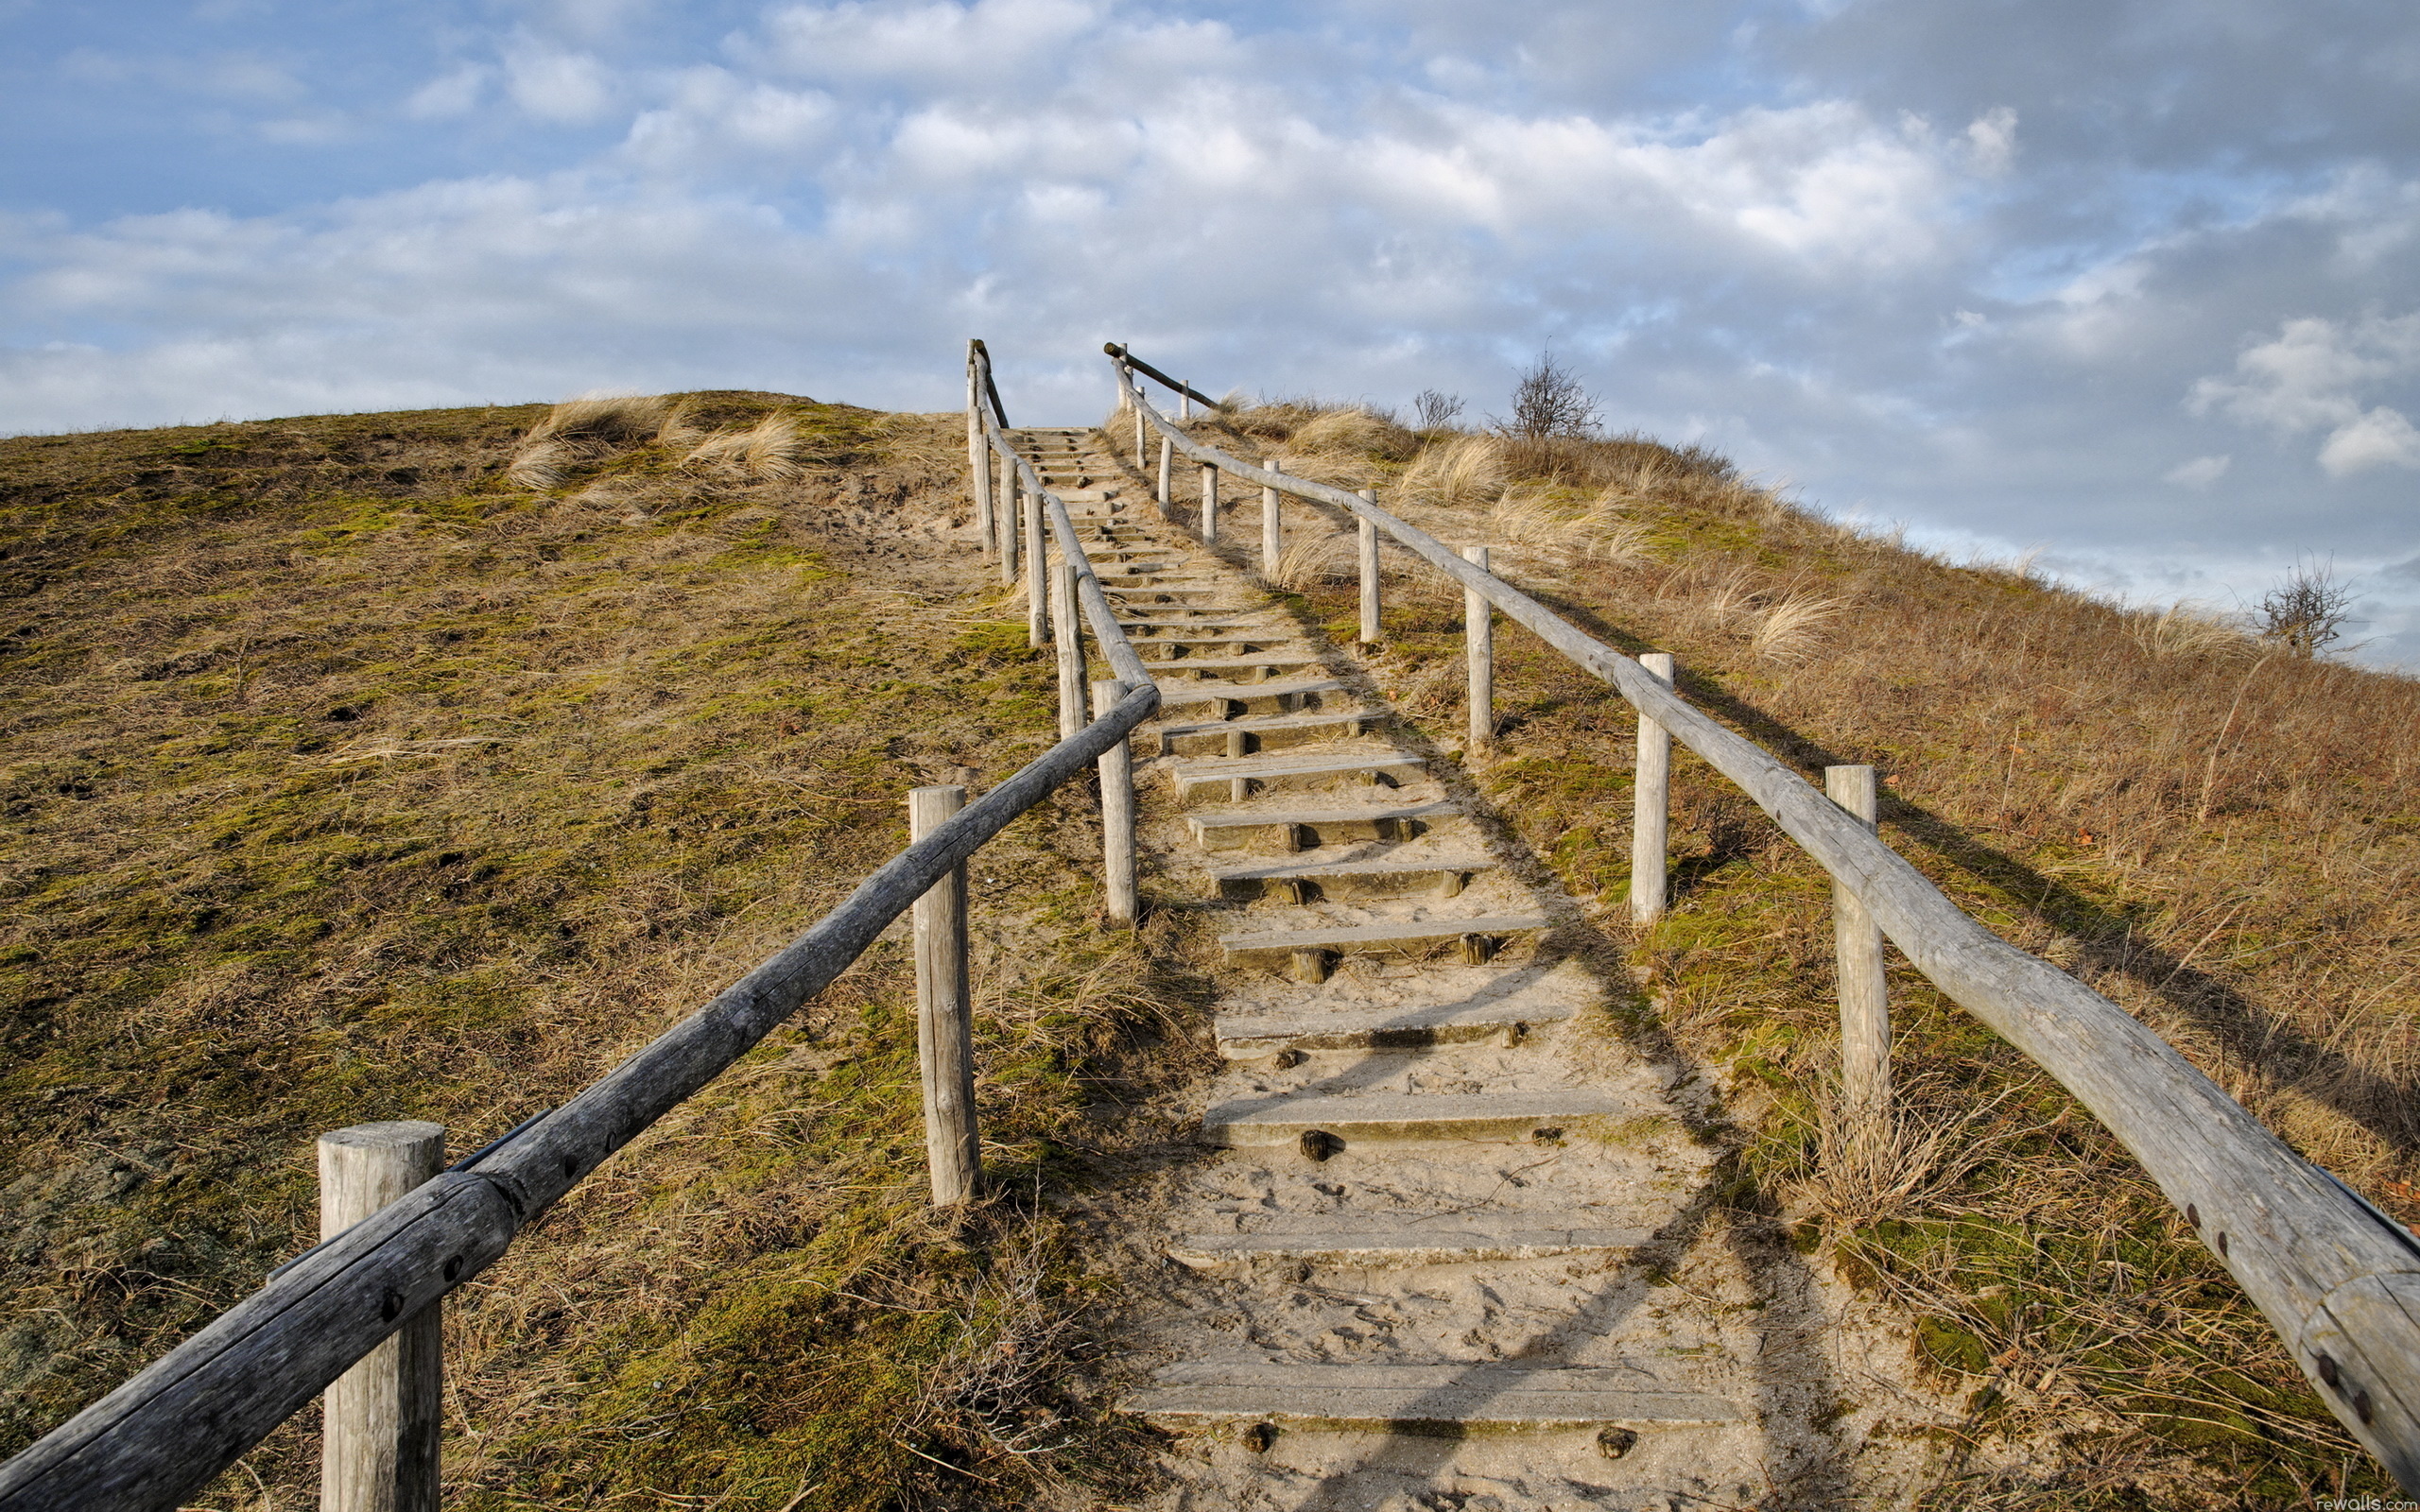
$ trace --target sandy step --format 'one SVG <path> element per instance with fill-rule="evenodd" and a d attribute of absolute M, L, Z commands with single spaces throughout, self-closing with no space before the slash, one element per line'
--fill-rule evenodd
<path fill-rule="evenodd" d="M 1304 669 L 1319 667 L 1319 658 L 1306 651 L 1271 651 L 1253 655 L 1184 658 L 1154 662 L 1155 679 L 1164 682 L 1173 679 L 1221 679 L 1247 687 L 1283 679 L 1286 675 L 1303 676 Z"/>
<path fill-rule="evenodd" d="M 1241 1232 L 1188 1233 L 1169 1244 L 1168 1256 L 1197 1270 L 1261 1259 L 1287 1259 L 1329 1265 L 1396 1266 L 1544 1258 L 1577 1253 L 1624 1252 L 1644 1246 L 1653 1237 L 1649 1230 L 1613 1224 L 1602 1211 L 1553 1210 L 1475 1213 L 1427 1214 L 1395 1212 L 1305 1215 Z"/>
<path fill-rule="evenodd" d="M 1230 652 L 1246 659 L 1275 652 L 1281 655 L 1292 654 L 1292 648 L 1284 649 L 1287 638 L 1276 634 L 1251 635 L 1232 630 L 1220 636 L 1166 636 L 1136 639 L 1137 651 L 1154 662 L 1180 663 L 1200 660 L 1219 652 Z"/>
<path fill-rule="evenodd" d="M 1159 728 L 1161 754 L 1191 757 L 1216 755 L 1240 756 L 1368 734 L 1376 731 L 1384 718 L 1383 711 L 1356 709 L 1338 712 L 1278 715 Z"/>
<path fill-rule="evenodd" d="M 1416 1092 L 1369 1092 L 1327 1095 L 1296 1093 L 1253 1098 L 1211 1107 L 1204 1114 L 1199 1136 L 1204 1143 L 1233 1147 L 1298 1145 L 1305 1134 L 1322 1133 L 1350 1144 L 1357 1141 L 1547 1140 L 1637 1110 L 1637 1104 L 1595 1089 L 1567 1088 L 1547 1091 L 1467 1093 Z"/>
<path fill-rule="evenodd" d="M 1223 632 L 1272 636 L 1300 634 L 1290 627 L 1276 625 L 1266 617 L 1251 618 L 1221 617 L 1217 611 L 1190 611 L 1180 614 L 1154 613 L 1152 617 L 1118 619 L 1119 625 L 1130 632 L 1130 638 L 1201 637 L 1203 632 Z"/>
<path fill-rule="evenodd" d="M 1152 584 L 1140 587 L 1121 588 L 1104 585 L 1108 596 L 1121 608 L 1131 608 L 1137 604 L 1194 605 L 1228 593 L 1228 588 L 1215 584 L 1186 587 Z"/>
<path fill-rule="evenodd" d="M 1265 898 L 1296 903 L 1323 900 L 1413 896 L 1457 897 L 1476 875 L 1496 868 L 1494 859 L 1477 855 L 1405 860 L 1378 859 L 1355 861 L 1294 863 L 1223 868 L 1211 872 L 1210 896 L 1245 901 Z"/>
<path fill-rule="evenodd" d="M 1215 1022 L 1216 1043 L 1221 1055 L 1232 1059 L 1255 1059 L 1287 1051 L 1418 1049 L 1447 1044 L 1507 1040 L 1536 1025 L 1568 1020 L 1578 1012 L 1570 1003 L 1498 1000 L 1477 1003 L 1447 1003 L 1407 1007 L 1350 1007 L 1336 1011 L 1219 1015 Z"/>
<path fill-rule="evenodd" d="M 1534 1431 L 1610 1426 L 1640 1431 L 1719 1425 L 1748 1420 L 1749 1415 L 1734 1402 L 1706 1394 L 1643 1387 L 1637 1370 L 1530 1366 L 1492 1362 L 1457 1365 L 1297 1365 L 1242 1361 L 1193 1361 L 1167 1367 L 1122 1405 L 1125 1411 L 1162 1419 L 1283 1421 L 1301 1427 L 1447 1431 L 1465 1424 Z"/>
<path fill-rule="evenodd" d="M 1423 954 L 1459 944 L 1464 964 L 1483 964 L 1507 939 L 1537 934 L 1551 923 L 1544 914 L 1520 913 L 1392 921 L 1365 925 L 1259 933 L 1239 933 L 1219 936 L 1226 964 L 1287 970 L 1302 981 L 1323 981 L 1329 959 L 1336 956 L 1399 954 Z"/>
<path fill-rule="evenodd" d="M 1263 791 L 1322 789 L 1347 783 L 1368 786 L 1400 786 L 1422 779 L 1427 764 L 1416 755 L 1382 747 L 1349 748 L 1322 747 L 1307 753 L 1284 753 L 1238 758 L 1175 759 L 1167 768 L 1180 804 L 1207 800 L 1241 801 Z"/>
<path fill-rule="evenodd" d="M 1163 713 L 1209 707 L 1218 714 L 1231 718 L 1253 714 L 1291 713 L 1322 709 L 1330 701 L 1346 702 L 1353 696 L 1343 684 L 1333 679 L 1306 678 L 1276 680 L 1247 685 L 1221 681 L 1171 679 L 1161 684 Z"/>
<path fill-rule="evenodd" d="M 1448 799 L 1409 804 L 1293 809 L 1235 814 L 1194 815 L 1186 817 L 1195 843 L 1205 850 L 1266 849 L 1290 853 L 1345 841 L 1409 841 L 1440 825 L 1463 817 L 1461 807 Z"/>

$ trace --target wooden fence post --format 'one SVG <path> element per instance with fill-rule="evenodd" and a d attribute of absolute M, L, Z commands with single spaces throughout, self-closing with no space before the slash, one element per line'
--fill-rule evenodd
<path fill-rule="evenodd" d="M 912 904 L 912 922 L 918 1005 L 918 1042 L 932 1204 L 946 1207 L 971 1199 L 979 1175 L 979 1140 L 976 1115 L 968 962 L 966 868 L 962 863 Z M 924 839 L 964 807 L 965 788 L 954 784 L 912 788 L 909 797 L 910 841 Z"/>
<path fill-rule="evenodd" d="M 1890 1022 L 1881 929 L 1855 894 L 1836 881 L 1833 887 L 1838 989 L 1841 1020 L 1843 1115 L 1853 1143 L 1871 1143 L 1887 1127 L 1891 1104 Z M 1826 766 L 1825 794 L 1872 831 L 1879 827 L 1875 770 L 1870 765 Z"/>
<path fill-rule="evenodd" d="M 1179 386 L 1180 420 L 1189 420 L 1191 416 L 1191 393 L 1189 381 L 1181 381 Z"/>
<path fill-rule="evenodd" d="M 1121 740 L 1098 758 L 1103 831 L 1105 892 L 1108 916 L 1113 928 L 1133 928 L 1139 916 L 1136 872 L 1136 806 L 1130 740 Z M 1109 713 L 1131 690 L 1126 682 L 1105 679 L 1091 683 L 1093 713 L 1098 718 Z"/>
<path fill-rule="evenodd" d="M 1633 920 L 1640 924 L 1651 923 L 1661 916 L 1666 909 L 1669 812 L 1670 734 L 1663 726 L 1642 714 L 1639 720 L 1637 754 L 1634 776 L 1634 818 L 1630 899 Z M 1650 652 L 1637 658 L 1642 667 L 1668 686 L 1674 679 L 1674 662 L 1670 653 Z"/>
<path fill-rule="evenodd" d="M 1057 562 L 1052 575 L 1052 636 L 1055 644 L 1059 696 L 1059 733 L 1062 740 L 1073 737 L 1089 722 L 1085 710 L 1085 660 L 1078 614 L 1078 570 L 1075 562 L 1063 558 Z"/>
<path fill-rule="evenodd" d="M 1357 517 L 1357 557 L 1359 576 L 1359 643 L 1374 645 L 1379 641 L 1381 628 L 1378 539 L 1375 524 Z M 1375 490 L 1361 490 L 1358 496 L 1366 502 L 1376 503 Z"/>
<path fill-rule="evenodd" d="M 1493 710 L 1494 674 L 1492 605 L 1477 591 L 1465 588 L 1465 632 L 1468 667 L 1468 745 L 1474 755 L 1494 744 L 1495 717 Z M 1483 544 L 1462 547 L 1461 558 L 1483 571 L 1490 569 L 1490 548 Z"/>
<path fill-rule="evenodd" d="M 1200 524 L 1201 537 L 1205 543 L 1215 543 L 1218 538 L 1219 492 L 1219 471 L 1215 465 L 1203 464 L 1201 470 L 1201 507 Z"/>
<path fill-rule="evenodd" d="M 995 549 L 993 490 L 989 445 L 981 421 L 980 406 L 983 401 L 977 373 L 971 358 L 968 367 L 968 454 L 980 553 L 988 556 Z"/>
<path fill-rule="evenodd" d="M 1028 489 L 1024 495 L 1023 509 L 1029 647 L 1038 648 L 1046 644 L 1049 632 L 1046 600 L 1049 554 L 1045 541 L 1042 501 L 1039 493 Z"/>
<path fill-rule="evenodd" d="M 1018 530 L 1021 513 L 1020 493 L 1021 482 L 1011 457 L 1004 453 L 998 456 L 1000 484 L 995 510 L 995 526 L 999 546 L 1000 582 L 1004 587 L 1017 582 L 1019 557 Z"/>
<path fill-rule="evenodd" d="M 1131 369 L 1127 392 L 1135 402 L 1132 405 L 1132 419 L 1135 453 L 1135 468 L 1139 473 L 1148 466 L 1147 425 L 1140 401 L 1139 387 L 1133 385 Z"/>
<path fill-rule="evenodd" d="M 1164 516 L 1167 515 L 1172 507 L 1171 478 L 1173 455 L 1173 441 L 1164 435 L 1161 438 L 1158 459 L 1156 499 Z"/>
<path fill-rule="evenodd" d="M 324 1430 L 321 1506 L 324 1512 L 435 1512 L 440 1504 L 442 1353 L 442 1301 L 429 1304 L 326 1388 L 323 1398 Z M 321 1135 L 317 1146 L 320 1194 L 320 1238 L 331 1239 L 437 1176 L 443 1165 L 444 1127 L 426 1121 L 396 1121 L 360 1125 Z"/>
<path fill-rule="evenodd" d="M 1264 578 L 1273 577 L 1282 550 L 1281 495 L 1275 487 L 1265 485 L 1262 490 L 1261 549 L 1261 568 Z M 1283 472 L 1284 457 L 1271 456 L 1265 465 L 1270 472 Z"/>

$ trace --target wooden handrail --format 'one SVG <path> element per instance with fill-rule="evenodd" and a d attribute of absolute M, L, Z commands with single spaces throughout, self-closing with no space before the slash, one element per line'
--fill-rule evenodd
<path fill-rule="evenodd" d="M 970 358 L 977 368 L 982 390 L 988 401 L 992 415 L 1002 428 L 1009 427 L 1009 421 L 993 375 L 987 348 L 979 338 L 971 338 L 970 343 Z"/>
<path fill-rule="evenodd" d="M 1418 528 L 1346 490 L 1249 464 L 1194 439 L 1146 403 L 1123 372 L 1132 356 L 1115 351 L 1123 395 L 1177 451 L 1240 478 L 1335 507 L 1366 520 L 1604 681 L 1735 783 L 1859 900 L 1911 963 L 1947 995 L 2036 1062 L 2103 1123 L 2159 1185 L 2275 1328 L 2325 1404 L 2409 1491 L 2420 1492 L 2420 1241 L 2290 1148 L 2150 1028 L 2066 972 L 2003 940 L 1966 913 L 1860 822 L 1761 747 L 1698 711 L 1639 665 Z"/>
<path fill-rule="evenodd" d="M 0 1467 L 0 1512 L 173 1508 L 213 1478 L 408 1320 L 499 1257 L 518 1231 L 601 1163 L 762 1040 L 852 964 L 900 914 L 1018 816 L 1123 741 L 1159 707 L 1159 691 L 1146 675 L 1121 700 L 868 876 L 850 896 L 790 944 L 582 1091 L 471 1165 L 447 1172 L 305 1255 L 178 1347 Z"/>
<path fill-rule="evenodd" d="M 1104 350 L 1110 356 L 1155 380 L 1173 392 L 1184 395 L 1215 411 L 1225 408 L 1222 403 L 1193 388 L 1182 381 L 1171 378 L 1154 367 L 1136 358 L 1122 344 L 1104 343 Z"/>

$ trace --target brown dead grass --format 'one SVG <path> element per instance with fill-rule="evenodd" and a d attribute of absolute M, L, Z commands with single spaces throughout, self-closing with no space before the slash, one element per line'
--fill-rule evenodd
<path fill-rule="evenodd" d="M 950 425 L 771 395 L 718 393 L 598 412 L 503 408 L 0 440 L 1 621 L 0 925 L 0 1453 L 17 1449 L 244 1293 L 309 1241 L 313 1135 L 368 1118 L 431 1117 L 462 1151 L 572 1092 L 803 928 L 903 841 L 902 790 L 973 767 L 982 787 L 1048 743 L 1047 678 L 972 558 Z M 1167 1031 L 1164 942 L 1098 935 L 1086 801 L 1074 791 L 1013 826 L 976 867 L 981 1084 L 995 1193 L 961 1228 L 933 1223 L 923 1205 L 910 969 L 901 941 L 884 941 L 797 1022 L 596 1174 L 449 1310 L 448 1502 L 476 1507 L 701 1499 L 735 1507 L 933 1505 L 986 1481 L 1024 1495 L 1118 1474 L 1095 1411 L 1068 1386 L 1070 1319 L 1098 1282 L 1044 1207 L 1075 1150 L 1116 1147 L 1095 1109 L 1137 1096 L 1138 1048 Z M 209 1506 L 300 1505 L 317 1475 L 308 1413 L 210 1491 Z M 760 484 L 678 470 L 697 427 L 748 436 L 773 420 L 791 439 L 792 480 Z M 577 464 L 543 493 L 509 475 L 533 437 L 583 437 Z"/>

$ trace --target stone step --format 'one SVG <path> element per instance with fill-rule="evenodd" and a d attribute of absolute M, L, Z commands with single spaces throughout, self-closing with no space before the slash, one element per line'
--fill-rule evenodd
<path fill-rule="evenodd" d="M 1457 897 L 1475 875 L 1496 868 L 1495 860 L 1476 855 L 1408 860 L 1384 859 L 1339 862 L 1286 864 L 1217 869 L 1211 873 L 1210 897 L 1247 901 L 1265 897 L 1294 903 L 1343 898 L 1396 897 L 1418 894 L 1435 897 Z"/>
<path fill-rule="evenodd" d="M 1577 1008 L 1570 1001 L 1525 1000 L 1509 995 L 1475 1004 L 1461 1001 L 1411 1007 L 1355 1007 L 1335 1011 L 1219 1015 L 1215 1022 L 1215 1040 L 1223 1057 L 1253 1060 L 1288 1051 L 1421 1049 L 1445 1044 L 1505 1040 L 1539 1024 L 1566 1021 L 1576 1016 Z"/>
<path fill-rule="evenodd" d="M 1322 1133 L 1350 1146 L 1355 1141 L 1547 1141 L 1636 1109 L 1637 1104 L 1597 1090 L 1573 1088 L 1526 1092 L 1438 1093 L 1426 1092 L 1291 1093 L 1241 1100 L 1213 1107 L 1205 1112 L 1199 1135 L 1202 1143 L 1233 1148 L 1298 1145 L 1305 1134 Z"/>
<path fill-rule="evenodd" d="M 1180 756 L 1243 755 L 1347 738 L 1375 731 L 1385 716 L 1381 711 L 1358 709 L 1328 713 L 1291 714 L 1209 722 L 1196 725 L 1160 727 L 1161 754 Z"/>
<path fill-rule="evenodd" d="M 1525 913 L 1410 919 L 1365 925 L 1226 935 L 1219 941 L 1226 964 L 1286 970 L 1299 980 L 1313 982 L 1324 980 L 1331 956 L 1428 953 L 1459 944 L 1465 964 L 1485 964 L 1504 940 L 1543 931 L 1551 923 L 1543 914 Z"/>
<path fill-rule="evenodd" d="M 1126 1412 L 1169 1421 L 1283 1421 L 1298 1428 L 1373 1429 L 1435 1434 L 1473 1425 L 1532 1431 L 1614 1427 L 1636 1431 L 1711 1426 L 1748 1421 L 1751 1415 L 1731 1401 L 1706 1394 L 1645 1386 L 1636 1368 L 1591 1368 L 1495 1362 L 1440 1365 L 1317 1365 L 1236 1361 L 1189 1361 L 1165 1368 L 1121 1405 Z"/>
<path fill-rule="evenodd" d="M 1408 840 L 1463 816 L 1461 807 L 1448 799 L 1412 804 L 1270 811 L 1255 813 L 1187 816 L 1194 842 L 1205 850 L 1237 850 L 1254 846 L 1289 853 L 1340 841 Z"/>
<path fill-rule="evenodd" d="M 1611 1224 L 1609 1213 L 1586 1209 L 1438 1213 L 1396 1212 L 1314 1214 L 1275 1218 L 1246 1232 L 1186 1233 L 1168 1245 L 1169 1257 L 1199 1270 L 1263 1259 L 1286 1259 L 1328 1265 L 1397 1266 L 1535 1259 L 1576 1253 L 1624 1252 L 1644 1246 L 1653 1237 L 1650 1230 Z"/>
<path fill-rule="evenodd" d="M 1241 802 L 1256 792 L 1324 788 L 1347 782 L 1367 785 L 1400 786 L 1426 775 L 1426 763 L 1420 757 L 1393 749 L 1371 748 L 1357 750 L 1323 748 L 1308 753 L 1285 753 L 1239 758 L 1219 757 L 1172 761 L 1167 770 L 1180 804 L 1207 799 Z"/>
<path fill-rule="evenodd" d="M 1324 708 L 1329 702 L 1345 703 L 1353 696 L 1341 682 L 1322 678 L 1305 678 L 1255 683 L 1248 685 L 1217 681 L 1172 680 L 1162 683 L 1162 713 L 1208 705 L 1223 717 L 1233 718 L 1257 714 L 1297 713 Z"/>

